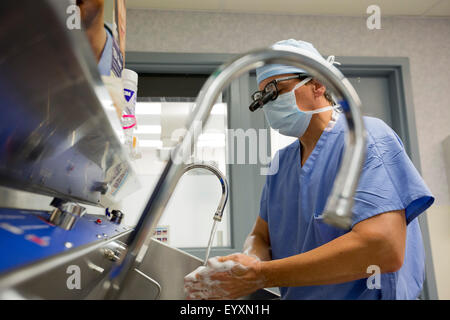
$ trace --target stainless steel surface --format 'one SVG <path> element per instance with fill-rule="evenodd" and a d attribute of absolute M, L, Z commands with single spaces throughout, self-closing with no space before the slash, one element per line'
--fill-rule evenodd
<path fill-rule="evenodd" d="M 67 230 L 71 230 L 75 224 L 78 218 L 76 215 L 71 214 L 68 212 L 64 212 L 64 215 L 62 220 L 60 224 L 59 225 L 62 229 Z"/>
<path fill-rule="evenodd" d="M 112 268 L 115 263 L 104 257 L 104 249 L 110 249 L 114 250 L 118 247 L 123 245 L 123 243 L 129 235 L 131 231 L 127 231 L 107 241 L 100 241 L 81 248 L 76 248 L 69 250 L 65 253 L 27 266 L 2 275 L 0 278 L 0 299 L 2 296 L 2 292 L 8 292 L 12 290 L 24 298 L 29 299 L 85 299 L 92 296 L 93 290 L 97 285 Z M 79 267 L 80 283 L 80 288 L 70 288 L 71 278 L 72 274 L 68 272 L 69 268 L 74 266 Z"/>
<path fill-rule="evenodd" d="M 159 299 L 166 300 L 177 300 L 186 299 L 184 291 L 184 277 L 203 264 L 202 260 L 183 251 L 165 244 L 156 240 L 152 240 L 149 245 L 148 251 L 139 268 L 140 270 L 153 279 L 161 286 L 161 294 Z M 267 290 L 259 290 L 252 294 L 241 299 L 278 299 L 279 296 Z M 135 290 L 135 286 L 127 287 L 126 292 Z"/>
<path fill-rule="evenodd" d="M 62 212 L 60 208 L 55 208 L 52 212 L 48 220 L 51 223 L 57 225 L 61 219 Z"/>
<path fill-rule="evenodd" d="M 49 218 L 49 222 L 55 225 L 60 227 L 65 230 L 71 230 L 75 224 L 78 218 L 82 217 L 86 211 L 86 208 L 74 203 L 65 203 L 57 208 L 55 208 Z"/>
<path fill-rule="evenodd" d="M 155 300 L 159 299 L 162 289 L 161 285 L 159 283 L 143 272 L 137 269 L 134 269 L 133 276 L 130 285 L 130 289 L 122 295 L 121 299 L 126 300 Z"/>
<path fill-rule="evenodd" d="M 2 107 L 2 116 L 0 120 L 0 184 L 12 188 L 97 205 L 103 205 L 118 201 L 122 193 L 116 189 L 124 190 L 136 181 L 127 156 L 119 140 L 123 132 L 111 98 L 101 80 L 91 48 L 82 30 L 68 30 L 66 23 L 68 18 L 67 9 L 71 2 L 67 0 L 18 1 L 6 0 L 0 2 L 0 36 L 1 51 L 0 56 L 0 103 Z M 124 183 L 120 184 L 115 178 L 122 175 Z"/>
<path fill-rule="evenodd" d="M 62 278 L 67 279 L 68 275 L 66 272 L 66 266 L 76 264 L 83 267 L 85 263 L 88 270 L 89 269 L 85 260 L 88 259 L 107 270 L 110 270 L 114 264 L 104 256 L 104 249 L 109 248 L 115 250 L 118 244 L 122 246 L 133 230 L 129 229 L 118 236 L 97 241 L 88 245 L 75 248 L 61 254 L 50 257 L 0 275 L 0 291 L 12 288 L 23 288 L 25 292 L 30 283 L 34 283 L 35 288 L 42 288 L 39 290 L 33 291 L 33 295 L 38 296 L 41 294 L 57 294 L 56 292 L 52 293 L 46 293 L 46 286 L 50 286 L 51 278 L 57 274 Z M 62 290 L 68 289 L 62 286 L 65 283 L 51 283 L 52 286 L 56 286 Z M 100 282 L 105 276 L 101 276 L 95 280 Z M 91 282 L 86 281 L 84 285 L 91 285 Z M 53 270 L 59 270 L 56 274 Z M 83 281 L 91 278 L 83 278 Z M 87 294 L 85 291 L 83 294 Z"/>
<path fill-rule="evenodd" d="M 351 84 L 338 69 L 324 62 L 318 60 L 307 51 L 299 49 L 295 51 L 279 50 L 257 50 L 238 57 L 224 65 L 214 72 L 204 85 L 197 100 L 196 105 L 189 122 L 189 128 L 183 140 L 174 150 L 143 212 L 129 243 L 129 250 L 120 267 L 120 272 L 111 273 L 108 280 L 113 284 L 105 296 L 109 298 L 117 298 L 126 287 L 127 279 L 133 270 L 139 266 L 139 257 L 145 256 L 152 231 L 157 224 L 184 170 L 183 161 L 190 158 L 193 146 L 203 128 L 215 102 L 224 88 L 241 75 L 265 64 L 287 64 L 301 68 L 320 81 L 330 90 L 334 92 L 334 96 L 342 106 L 348 126 L 347 143 L 342 163 L 324 212 L 324 220 L 328 223 L 343 228 L 348 228 L 351 224 L 353 197 L 359 178 L 365 154 L 365 131 L 360 110 L 361 102 Z"/>
<path fill-rule="evenodd" d="M 218 178 L 221 185 L 222 195 L 217 209 L 214 215 L 213 219 L 220 222 L 222 219 L 224 209 L 226 205 L 228 199 L 229 189 L 227 180 L 223 173 L 215 167 L 211 165 L 206 164 L 202 164 L 192 163 L 194 164 L 189 164 L 185 167 L 184 172 L 185 173 L 191 170 L 196 169 L 204 169 L 209 171 L 213 173 Z"/>
<path fill-rule="evenodd" d="M 10 208 L 36 210 L 51 211 L 54 209 L 50 204 L 53 198 L 48 196 L 35 193 L 28 192 L 2 186 L 0 186 L 0 207 L 5 208 Z M 89 206 L 91 211 L 95 213 L 99 212 L 103 213 L 104 209 L 97 206 Z"/>

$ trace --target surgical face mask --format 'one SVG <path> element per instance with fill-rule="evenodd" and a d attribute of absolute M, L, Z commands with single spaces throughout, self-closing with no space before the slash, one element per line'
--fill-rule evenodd
<path fill-rule="evenodd" d="M 295 90 L 309 82 L 313 78 L 309 77 L 299 83 L 289 92 L 279 95 L 277 99 L 273 101 L 269 101 L 263 108 L 265 114 L 270 126 L 274 129 L 278 130 L 281 134 L 298 138 L 302 136 L 308 127 L 313 114 L 324 112 L 332 109 L 335 107 L 330 106 L 310 111 L 301 111 L 297 106 L 295 94 Z"/>

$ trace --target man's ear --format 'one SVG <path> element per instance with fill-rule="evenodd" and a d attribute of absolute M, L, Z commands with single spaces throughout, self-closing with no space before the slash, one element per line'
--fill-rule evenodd
<path fill-rule="evenodd" d="M 314 79 L 312 80 L 313 90 L 314 98 L 318 98 L 324 95 L 326 91 L 326 87 L 318 81 Z"/>

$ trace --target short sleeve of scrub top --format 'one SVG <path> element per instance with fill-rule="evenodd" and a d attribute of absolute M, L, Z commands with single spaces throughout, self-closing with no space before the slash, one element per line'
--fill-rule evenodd
<path fill-rule="evenodd" d="M 111 71 L 112 59 L 112 55 L 113 41 L 112 36 L 108 29 L 108 28 L 105 27 L 104 29 L 106 33 L 107 37 L 104 49 L 103 50 L 98 64 L 98 68 L 100 75 L 109 76 Z"/>
<path fill-rule="evenodd" d="M 430 206 L 434 200 L 433 196 L 420 175 L 409 158 L 400 139 L 392 129 L 379 119 L 371 118 L 366 125 L 371 127 L 367 132 L 367 148 L 366 157 L 356 192 L 354 196 L 353 219 L 352 226 L 361 221 L 381 213 L 405 209 L 406 222 L 408 224 Z"/>

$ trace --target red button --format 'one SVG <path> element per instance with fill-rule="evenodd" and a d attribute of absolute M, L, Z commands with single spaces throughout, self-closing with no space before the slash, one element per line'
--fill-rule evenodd
<path fill-rule="evenodd" d="M 32 234 L 30 234 L 25 236 L 26 239 L 35 243 L 41 246 L 48 246 L 49 242 Z"/>
<path fill-rule="evenodd" d="M 102 222 L 102 220 L 101 219 L 97 219 L 96 222 L 97 224 L 101 224 Z"/>

